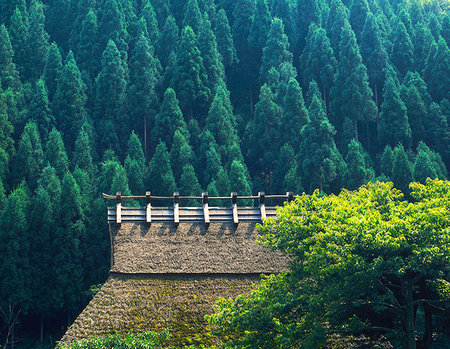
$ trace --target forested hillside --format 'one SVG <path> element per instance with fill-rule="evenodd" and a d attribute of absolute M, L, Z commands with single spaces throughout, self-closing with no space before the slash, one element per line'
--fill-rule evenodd
<path fill-rule="evenodd" d="M 89 298 L 89 286 L 105 281 L 109 265 L 109 240 L 106 221 L 106 205 L 99 193 L 143 194 L 146 189 L 155 194 L 171 195 L 175 190 L 186 196 L 208 191 L 210 196 L 254 193 L 307 192 L 319 188 L 325 193 L 337 192 L 343 187 L 354 189 L 373 179 L 392 180 L 397 188 L 407 191 L 410 180 L 423 181 L 428 177 L 447 179 L 450 162 L 450 6 L 447 0 L 15 0 L 0 0 L 0 299 L 2 340 L 7 337 L 7 328 L 17 316 L 19 328 L 35 329 L 55 318 L 58 324 L 69 322 Z"/>

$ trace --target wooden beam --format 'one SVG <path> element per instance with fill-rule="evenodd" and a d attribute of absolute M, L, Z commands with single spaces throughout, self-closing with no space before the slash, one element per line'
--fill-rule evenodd
<path fill-rule="evenodd" d="M 202 194 L 203 211 L 204 217 L 204 221 L 207 226 L 210 222 L 209 212 L 208 199 L 208 194 L 209 193 L 205 192 L 203 193 Z"/>
<path fill-rule="evenodd" d="M 179 193 L 177 192 L 175 192 L 173 196 L 174 206 L 174 221 L 175 225 L 178 225 L 180 220 L 179 215 Z"/>
<path fill-rule="evenodd" d="M 294 200 L 294 193 L 292 192 L 288 192 L 286 193 L 287 199 L 287 201 L 290 202 Z"/>
<path fill-rule="evenodd" d="M 233 218 L 234 224 L 236 224 L 236 226 L 239 222 L 238 214 L 237 201 L 237 194 L 236 192 L 232 192 L 231 195 L 232 204 Z"/>
<path fill-rule="evenodd" d="M 146 222 L 149 226 L 151 223 L 151 193 L 152 192 L 148 191 L 146 193 Z"/>
<path fill-rule="evenodd" d="M 261 218 L 262 221 L 266 219 L 267 215 L 266 217 L 265 199 L 265 194 L 264 192 L 260 192 L 258 193 L 259 199 L 259 206 L 260 210 Z"/>
<path fill-rule="evenodd" d="M 121 224 L 122 222 L 122 209 L 121 196 L 121 192 L 117 192 L 116 195 L 116 224 Z"/>

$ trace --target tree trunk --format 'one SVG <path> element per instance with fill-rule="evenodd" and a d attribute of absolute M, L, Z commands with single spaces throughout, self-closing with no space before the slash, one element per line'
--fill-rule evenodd
<path fill-rule="evenodd" d="M 42 344 L 43 340 L 43 334 L 44 330 L 43 321 L 43 317 L 41 314 L 40 323 L 40 341 Z"/>
<path fill-rule="evenodd" d="M 423 341 L 425 349 L 426 348 L 430 348 L 432 344 L 433 325 L 432 320 L 432 311 L 431 307 L 427 304 L 424 304 L 425 324 L 425 332 Z"/>
<path fill-rule="evenodd" d="M 15 345 L 15 323 L 13 323 L 11 329 L 11 348 L 14 349 Z"/>
<path fill-rule="evenodd" d="M 412 284 L 410 280 L 402 280 L 401 284 L 402 294 L 405 303 L 404 306 L 405 318 L 405 322 L 404 327 L 405 325 L 406 347 L 408 349 L 416 349 L 415 333 L 414 314 L 413 293 L 412 288 Z"/>

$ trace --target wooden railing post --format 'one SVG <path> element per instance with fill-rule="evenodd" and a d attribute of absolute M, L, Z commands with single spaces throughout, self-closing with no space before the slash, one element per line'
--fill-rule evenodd
<path fill-rule="evenodd" d="M 288 202 L 292 202 L 294 200 L 294 196 L 293 192 L 288 192 L 286 193 L 287 199 Z"/>
<path fill-rule="evenodd" d="M 174 192 L 173 196 L 174 208 L 174 221 L 175 225 L 178 225 L 179 223 L 179 194 L 178 192 Z"/>
<path fill-rule="evenodd" d="M 236 225 L 239 223 L 238 213 L 237 202 L 237 194 L 236 192 L 232 192 L 231 195 L 232 206 L 233 216 L 233 220 Z"/>
<path fill-rule="evenodd" d="M 206 225 L 209 225 L 210 221 L 209 213 L 208 198 L 208 193 L 203 191 L 202 196 L 203 211 L 204 217 L 204 221 Z"/>
<path fill-rule="evenodd" d="M 122 209 L 121 196 L 121 192 L 117 192 L 116 195 L 116 222 L 117 224 L 121 224 L 122 220 Z"/>
<path fill-rule="evenodd" d="M 146 222 L 149 226 L 151 223 L 151 193 L 150 191 L 146 191 Z"/>
<path fill-rule="evenodd" d="M 264 192 L 260 192 L 258 193 L 259 199 L 259 205 L 261 216 L 261 220 L 262 220 L 266 219 L 266 215 L 265 200 L 265 194 Z"/>

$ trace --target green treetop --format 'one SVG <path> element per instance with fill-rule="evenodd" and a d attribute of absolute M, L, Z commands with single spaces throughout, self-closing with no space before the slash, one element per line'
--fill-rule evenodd
<path fill-rule="evenodd" d="M 372 168 L 366 163 L 365 156 L 368 156 L 364 152 L 363 148 L 361 144 L 355 140 L 352 140 L 348 145 L 346 160 L 347 165 L 346 186 L 349 190 L 354 190 L 371 180 L 376 176 Z"/>
<path fill-rule="evenodd" d="M 14 62 L 14 52 L 11 43 L 8 31 L 4 24 L 0 25 L 0 82 L 3 89 L 11 88 L 15 90 L 19 89 L 21 84 L 18 71 Z"/>
<path fill-rule="evenodd" d="M 222 57 L 224 66 L 228 68 L 233 64 L 238 62 L 237 55 L 234 45 L 233 38 L 231 34 L 231 29 L 229 24 L 227 15 L 224 9 L 220 9 L 217 14 L 214 31 L 216 36 L 217 48 L 220 53 Z"/>
<path fill-rule="evenodd" d="M 53 128 L 51 132 L 49 133 L 48 140 L 46 144 L 44 156 L 44 160 L 54 168 L 59 178 L 62 179 L 66 173 L 69 169 L 69 162 L 67 154 L 64 145 L 62 137 L 60 132 Z"/>
<path fill-rule="evenodd" d="M 62 59 L 60 51 L 56 43 L 52 43 L 50 46 L 47 57 L 46 56 L 46 61 L 43 74 L 43 78 L 46 84 L 48 91 L 49 100 L 52 101 L 57 89 L 60 74 L 63 69 Z"/>
<path fill-rule="evenodd" d="M 395 146 L 400 143 L 404 144 L 408 148 L 411 143 L 411 129 L 408 120 L 406 107 L 400 96 L 400 94 L 393 77 L 389 75 L 386 80 L 383 92 L 383 102 L 381 108 L 380 120 L 378 124 L 378 133 L 379 143 L 382 147 L 388 144 L 392 146 Z"/>
<path fill-rule="evenodd" d="M 200 30 L 203 25 L 203 20 L 197 0 L 187 0 L 185 10 L 182 26 L 184 29 L 186 26 L 190 26 L 196 35 L 199 35 Z"/>
<path fill-rule="evenodd" d="M 149 39 L 151 43 L 155 43 L 159 36 L 160 35 L 158 23 L 154 9 L 150 1 L 151 0 L 144 0 L 146 1 L 142 1 L 142 9 L 141 14 L 145 21 L 148 32 L 148 39 Z"/>
<path fill-rule="evenodd" d="M 267 0 L 256 0 L 256 6 L 252 22 L 248 39 L 250 48 L 255 56 L 255 61 L 259 62 L 268 37 L 272 19 L 267 2 Z"/>
<path fill-rule="evenodd" d="M 99 65 L 100 52 L 98 44 L 96 40 L 98 33 L 97 15 L 94 10 L 90 9 L 83 20 L 77 48 L 77 60 L 81 69 L 82 70 L 86 70 L 90 72 L 91 77 L 94 77 L 98 73 Z"/>
<path fill-rule="evenodd" d="M 434 56 L 430 48 L 430 56 L 427 60 L 427 68 L 425 68 L 424 76 L 428 84 L 430 91 L 430 93 L 436 101 L 440 101 L 444 98 L 450 99 L 450 93 L 448 87 L 450 84 L 450 50 L 445 40 L 440 36 L 439 38 Z"/>
<path fill-rule="evenodd" d="M 88 173 L 93 176 L 95 168 L 93 161 L 93 146 L 90 139 L 88 131 L 88 126 L 86 121 L 82 126 L 75 142 L 72 163 L 74 167 L 77 167 Z"/>
<path fill-rule="evenodd" d="M 289 44 L 288 39 L 284 31 L 284 26 L 281 19 L 276 18 L 272 20 L 267 41 L 263 51 L 262 63 L 260 73 L 260 81 L 265 82 L 267 78 L 270 68 L 274 66 L 277 70 L 283 62 L 292 62 L 293 57 L 291 52 L 289 50 Z"/>
<path fill-rule="evenodd" d="M 173 171 L 176 182 L 180 184 L 180 180 L 184 166 L 192 163 L 194 159 L 194 154 L 192 148 L 189 143 L 189 141 L 184 134 L 182 130 L 176 130 L 173 137 L 173 141 L 170 152 L 170 158 Z"/>
<path fill-rule="evenodd" d="M 252 195 L 252 186 L 249 182 L 247 178 L 245 168 L 241 162 L 235 160 L 232 162 L 229 174 L 230 186 L 230 190 L 239 194 L 237 195 Z M 250 200 L 241 200 L 242 205 L 249 205 L 251 204 Z"/>
<path fill-rule="evenodd" d="M 48 39 L 49 41 L 49 36 L 45 29 L 45 25 L 44 4 L 39 0 L 32 0 L 30 6 L 30 16 L 29 39 L 30 41 L 29 46 L 30 50 L 28 53 L 31 67 L 30 71 L 32 79 L 37 79 L 42 75 L 49 46 Z"/>
<path fill-rule="evenodd" d="M 332 0 L 330 7 L 330 12 L 328 16 L 326 31 L 330 37 L 330 43 L 336 55 L 336 58 L 338 58 L 340 53 L 339 47 L 341 39 L 341 33 L 345 26 L 348 21 L 349 16 L 348 9 L 344 5 L 341 0 Z"/>
<path fill-rule="evenodd" d="M 397 19 L 397 22 L 394 27 L 393 38 L 393 43 L 392 52 L 390 57 L 392 62 L 398 70 L 403 77 L 406 74 L 408 70 L 412 70 L 414 66 L 414 48 L 412 44 L 410 36 L 407 31 L 405 26 L 402 21 Z"/>
<path fill-rule="evenodd" d="M 29 42 L 29 24 L 28 15 L 27 11 L 23 12 L 17 7 L 14 12 L 11 18 L 10 22 L 9 33 L 12 46 L 14 50 L 15 62 L 19 71 L 21 78 L 26 79 L 30 77 L 30 62 L 29 49 L 30 51 Z"/>
<path fill-rule="evenodd" d="M 403 146 L 401 145 L 396 146 L 394 150 L 394 159 L 392 167 L 392 180 L 394 183 L 395 187 L 401 190 L 406 193 L 410 192 L 408 191 L 409 183 L 413 181 L 413 167 L 411 163 L 408 158 Z"/>
<path fill-rule="evenodd" d="M 179 109 L 178 100 L 175 91 L 171 88 L 169 88 L 165 91 L 163 100 L 160 111 L 156 116 L 155 122 L 154 126 L 152 130 L 152 138 L 154 142 L 158 142 L 162 141 L 170 146 L 172 143 L 173 136 L 176 129 L 186 129 L 186 123 L 184 120 L 183 115 L 180 108 Z"/>
<path fill-rule="evenodd" d="M 47 140 L 50 131 L 55 125 L 55 118 L 50 110 L 48 97 L 47 90 L 44 80 L 40 79 L 36 82 L 34 89 L 34 93 L 30 105 L 29 114 L 28 119 L 34 121 L 38 126 L 41 135 L 43 140 Z"/>
<path fill-rule="evenodd" d="M 407 111 L 407 115 L 409 123 L 411 128 L 412 140 L 412 144 L 415 148 L 419 141 L 425 139 L 425 127 L 427 123 L 428 114 L 427 107 L 424 102 L 419 91 L 418 91 L 417 87 L 413 85 L 408 88 L 404 86 L 401 87 L 402 100 L 404 101 Z"/>
<path fill-rule="evenodd" d="M 173 16 L 169 16 L 166 20 L 162 29 L 159 37 L 155 44 L 156 50 L 163 66 L 166 67 L 171 53 L 176 51 L 177 43 L 179 39 L 179 29 Z"/>
<path fill-rule="evenodd" d="M 195 196 L 199 196 L 202 191 L 193 166 L 190 164 L 185 164 L 182 169 L 182 173 L 180 178 L 178 187 L 179 189 L 180 195 Z M 186 204 L 188 206 L 197 206 L 199 205 L 198 201 L 194 200 L 188 200 Z"/>
<path fill-rule="evenodd" d="M 425 69 L 426 61 L 431 47 L 435 41 L 433 36 L 429 27 L 422 23 L 416 23 L 415 28 L 414 35 L 412 39 L 414 48 L 414 59 L 415 63 L 414 70 L 421 72 Z"/>
<path fill-rule="evenodd" d="M 350 9 L 350 16 L 349 20 L 351 24 L 353 30 L 358 38 L 360 38 L 367 18 L 370 12 L 369 6 L 367 0 L 354 0 L 351 5 L 349 11 Z"/>
<path fill-rule="evenodd" d="M 372 90 L 369 88 L 367 70 L 363 63 L 356 40 L 355 34 L 347 22 L 342 31 L 339 59 L 331 93 L 331 108 L 336 127 L 340 127 L 345 118 L 349 118 L 352 122 L 354 127 L 354 138 L 358 141 L 358 134 L 357 121 L 360 120 L 368 121 L 375 120 L 377 113 L 377 109 L 372 97 Z"/>
<path fill-rule="evenodd" d="M 176 187 L 175 181 L 170 162 L 170 156 L 165 143 L 160 142 L 157 147 L 154 155 L 149 164 L 149 166 L 146 184 L 149 190 L 156 195 L 171 195 L 174 191 Z"/>

